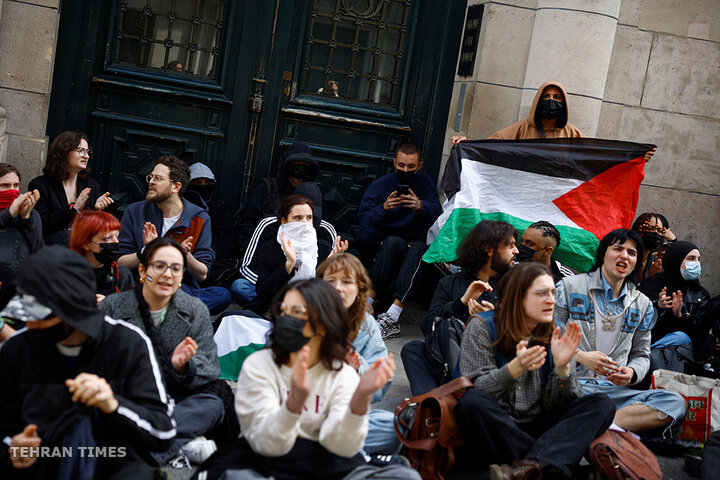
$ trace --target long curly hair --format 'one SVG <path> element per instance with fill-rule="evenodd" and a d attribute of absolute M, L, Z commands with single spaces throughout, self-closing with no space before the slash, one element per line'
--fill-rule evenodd
<path fill-rule="evenodd" d="M 62 180 L 67 179 L 69 174 L 66 163 L 68 154 L 79 147 L 81 140 L 85 139 L 90 149 L 90 139 L 83 133 L 71 131 L 65 131 L 57 136 L 53 141 L 49 149 L 45 166 L 43 168 L 43 174 Z M 86 180 L 90 177 L 91 173 L 90 168 L 86 168 L 77 174 L 79 179 Z"/>

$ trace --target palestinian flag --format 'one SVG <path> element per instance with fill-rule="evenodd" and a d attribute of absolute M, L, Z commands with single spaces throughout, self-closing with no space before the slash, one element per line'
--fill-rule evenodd
<path fill-rule="evenodd" d="M 618 228 L 630 228 L 637 206 L 639 187 L 644 177 L 644 154 L 655 145 L 585 138 L 565 138 L 511 141 L 502 140 L 465 141 L 453 148 L 440 185 L 447 198 L 443 213 L 430 230 L 429 242 L 437 235 L 423 258 L 426 262 L 446 262 L 455 260 L 457 247 L 473 227 L 483 219 L 509 222 L 521 233 L 531 224 L 540 220 L 548 221 L 557 227 L 561 236 L 561 243 L 554 255 L 557 260 L 578 271 L 585 272 L 592 266 L 599 241 L 606 233 Z"/>
<path fill-rule="evenodd" d="M 219 378 L 236 381 L 239 375 L 244 360 L 251 354 L 265 347 L 267 340 L 267 335 L 271 328 L 271 323 L 266 319 L 240 315 L 230 314 L 223 317 L 214 337 L 217 348 L 221 373 Z"/>

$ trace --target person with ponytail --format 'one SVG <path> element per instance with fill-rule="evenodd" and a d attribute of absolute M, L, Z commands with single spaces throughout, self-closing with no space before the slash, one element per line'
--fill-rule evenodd
<path fill-rule="evenodd" d="M 177 456 L 181 466 L 189 461 L 200 464 L 215 451 L 216 443 L 202 436 L 216 427 L 224 426 L 223 419 L 227 417 L 232 422 L 234 414 L 226 415 L 227 410 L 232 412 L 232 393 L 226 383 L 218 380 L 220 368 L 208 309 L 200 299 L 191 296 L 180 289 L 186 266 L 187 253 L 180 243 L 169 237 L 159 237 L 147 244 L 140 256 L 138 268 L 140 279 L 138 287 L 130 291 L 109 295 L 99 306 L 100 311 L 113 318 L 126 321 L 142 329 L 150 339 L 169 393 L 175 402 L 174 418 L 177 424 L 177 435 L 168 451 L 150 453 L 158 465 L 164 465 Z"/>
<path fill-rule="evenodd" d="M 97 295 L 98 303 L 104 299 L 107 295 L 131 289 L 134 283 L 132 275 L 129 269 L 118 265 L 117 260 L 119 256 L 119 234 L 121 227 L 119 220 L 110 213 L 92 210 L 84 210 L 75 216 L 70 237 L 69 248 L 85 257 L 93 268 L 97 287 Z"/>

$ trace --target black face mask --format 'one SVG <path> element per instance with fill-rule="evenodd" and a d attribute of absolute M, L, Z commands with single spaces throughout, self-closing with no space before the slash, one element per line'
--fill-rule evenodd
<path fill-rule="evenodd" d="M 519 252 L 515 259 L 520 263 L 526 262 L 530 262 L 534 260 L 534 255 L 537 251 L 523 244 L 522 244 L 517 247 Z"/>
<path fill-rule="evenodd" d="M 663 238 L 660 234 L 653 232 L 646 232 L 642 234 L 642 240 L 644 248 L 649 251 L 659 248 L 662 243 Z"/>
<path fill-rule="evenodd" d="M 215 185 L 192 185 L 192 184 L 187 187 L 187 190 L 197 192 L 206 203 L 210 201 Z"/>
<path fill-rule="evenodd" d="M 120 253 L 120 243 L 99 243 L 100 252 L 93 252 L 94 255 L 97 261 L 106 266 L 111 264 L 119 259 Z"/>
<path fill-rule="evenodd" d="M 395 173 L 398 179 L 398 183 L 412 186 L 417 174 L 417 170 L 409 171 L 402 171 L 395 169 Z"/>
<path fill-rule="evenodd" d="M 287 168 L 288 175 L 294 178 L 302 180 L 310 180 L 312 176 L 313 170 L 309 165 L 301 164 L 290 164 Z"/>
<path fill-rule="evenodd" d="M 31 338 L 33 343 L 47 345 L 52 345 L 60 342 L 72 334 L 74 328 L 67 326 L 63 321 L 54 326 L 41 330 L 28 330 L 27 333 Z"/>
<path fill-rule="evenodd" d="M 274 339 L 280 347 L 288 352 L 293 353 L 299 351 L 311 339 L 303 335 L 303 331 L 306 321 L 302 319 L 288 315 L 281 315 L 276 320 L 274 328 L 275 330 Z"/>
<path fill-rule="evenodd" d="M 548 119 L 555 119 L 559 117 L 563 110 L 563 103 L 559 101 L 548 99 L 543 99 L 545 100 L 540 100 L 538 105 L 541 117 Z"/>

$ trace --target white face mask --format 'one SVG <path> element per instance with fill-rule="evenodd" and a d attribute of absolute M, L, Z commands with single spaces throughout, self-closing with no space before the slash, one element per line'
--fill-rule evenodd
<path fill-rule="evenodd" d="M 688 281 L 695 280 L 699 278 L 701 274 L 701 265 L 699 261 L 685 261 L 685 269 L 681 269 L 680 273 L 683 278 Z"/>
<path fill-rule="evenodd" d="M 296 253 L 296 272 L 294 278 L 297 280 L 315 277 L 318 253 L 317 240 L 317 235 L 316 231 L 311 223 L 299 222 L 281 224 L 278 230 L 277 239 L 278 243 L 282 246 L 281 233 L 284 233 L 286 241 L 290 240 L 293 247 Z"/>

